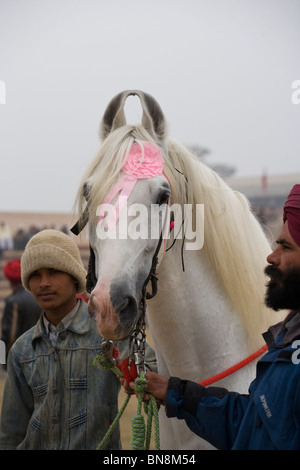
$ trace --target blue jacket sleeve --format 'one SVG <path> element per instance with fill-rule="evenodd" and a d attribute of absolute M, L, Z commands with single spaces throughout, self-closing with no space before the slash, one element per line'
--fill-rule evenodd
<path fill-rule="evenodd" d="M 204 387 L 194 382 L 172 377 L 169 380 L 166 403 L 166 412 L 168 417 L 176 417 L 179 419 L 184 419 L 189 428 L 195 433 L 218 449 L 228 450 L 232 448 L 242 420 L 249 401 L 249 396 L 231 392 L 223 388 L 217 387 Z"/>

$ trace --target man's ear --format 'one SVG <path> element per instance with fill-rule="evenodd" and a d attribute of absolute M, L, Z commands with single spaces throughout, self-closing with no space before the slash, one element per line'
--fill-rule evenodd
<path fill-rule="evenodd" d="M 79 284 L 79 283 L 75 277 L 73 275 L 72 278 L 76 288 L 76 292 L 77 291 Z"/>

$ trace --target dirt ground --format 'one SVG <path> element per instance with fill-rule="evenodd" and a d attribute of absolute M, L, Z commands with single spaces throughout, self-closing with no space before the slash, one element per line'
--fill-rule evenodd
<path fill-rule="evenodd" d="M 131 436 L 131 421 L 132 417 L 136 414 L 137 410 L 137 401 L 136 397 L 132 396 L 124 412 L 120 421 L 121 437 L 123 450 L 131 450 L 131 444 L 130 446 Z M 0 410 L 1 408 L 2 404 L 3 388 L 4 390 L 5 377 L 2 371 L 0 371 Z M 126 394 L 121 390 L 119 398 L 119 407 L 123 406 L 126 396 Z M 150 448 L 155 450 L 154 441 L 152 437 Z M 145 416 L 145 420 L 147 419 Z M 153 437 L 153 430 L 152 435 Z"/>

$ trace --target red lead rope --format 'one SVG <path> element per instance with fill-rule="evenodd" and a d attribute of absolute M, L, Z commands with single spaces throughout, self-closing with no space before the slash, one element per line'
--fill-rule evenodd
<path fill-rule="evenodd" d="M 253 361 L 267 351 L 267 345 L 265 345 L 257 351 L 245 359 L 235 365 L 216 375 L 198 383 L 203 386 L 207 386 L 212 384 L 234 373 L 240 369 L 244 367 Z M 118 367 L 122 373 L 124 377 L 127 382 L 134 382 L 135 378 L 138 376 L 137 372 L 136 367 L 132 360 L 129 367 L 129 357 L 128 357 L 118 364 Z M 118 355 L 118 351 L 114 347 L 114 355 Z"/>
<path fill-rule="evenodd" d="M 230 368 L 210 378 L 203 381 L 199 382 L 200 385 L 207 386 L 220 380 L 232 374 L 238 370 L 244 367 L 267 351 L 267 345 L 264 345 L 264 346 L 254 353 L 247 358 L 238 363 Z"/>
<path fill-rule="evenodd" d="M 264 353 L 267 349 L 267 345 L 265 345 L 247 358 L 243 360 L 237 364 L 226 370 L 210 378 L 203 381 L 199 382 L 200 385 L 207 386 L 220 380 L 234 373 L 238 370 L 244 367 Z M 119 369 L 123 374 L 125 379 L 128 383 L 135 380 L 138 374 L 135 365 L 132 360 L 130 367 L 130 372 L 128 366 L 129 362 L 129 358 L 126 358 L 123 362 L 118 365 Z M 84 295 L 77 295 L 77 298 L 82 298 L 87 304 L 88 298 Z M 114 353 L 118 354 L 117 348 L 113 348 L 115 349 Z"/>
<path fill-rule="evenodd" d="M 127 383 L 134 382 L 138 375 L 136 367 L 134 361 L 131 361 L 130 368 L 129 370 L 129 357 L 127 357 L 121 362 L 117 366 L 122 373 Z"/>
<path fill-rule="evenodd" d="M 265 345 L 247 358 L 238 363 L 230 368 L 210 378 L 203 381 L 199 382 L 200 385 L 207 386 L 220 380 L 234 373 L 248 364 L 260 356 L 267 351 L 267 345 Z M 129 358 L 124 359 L 118 366 L 120 370 L 123 374 L 125 379 L 128 383 L 135 380 L 138 374 L 135 365 L 133 361 L 131 362 L 130 371 L 128 367 L 129 363 Z M 87 297 L 78 295 L 77 297 L 83 299 L 87 304 L 88 300 Z M 118 355 L 118 352 L 116 348 L 114 348 L 114 354 Z"/>

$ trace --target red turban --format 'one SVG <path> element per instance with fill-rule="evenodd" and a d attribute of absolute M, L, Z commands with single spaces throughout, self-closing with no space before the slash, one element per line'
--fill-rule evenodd
<path fill-rule="evenodd" d="M 300 247 L 300 184 L 296 184 L 292 189 L 284 206 L 284 211 L 283 218 L 284 222 L 288 219 L 288 225 L 289 231 L 292 237 L 296 244 Z"/>
<path fill-rule="evenodd" d="M 4 273 L 7 279 L 12 283 L 17 283 L 21 282 L 21 276 L 20 259 L 15 259 L 15 260 L 8 262 L 4 267 Z"/>

